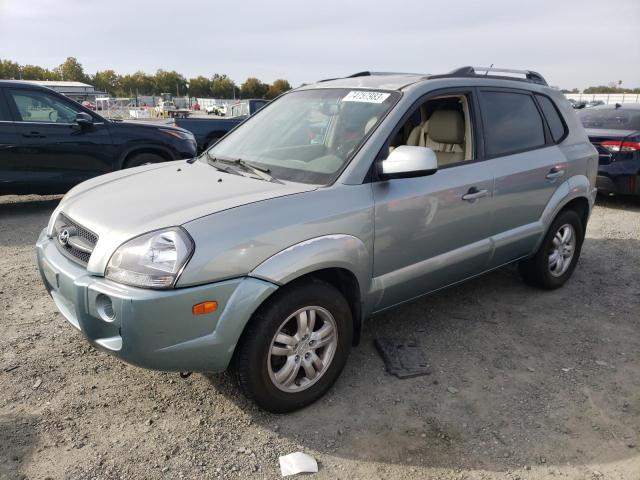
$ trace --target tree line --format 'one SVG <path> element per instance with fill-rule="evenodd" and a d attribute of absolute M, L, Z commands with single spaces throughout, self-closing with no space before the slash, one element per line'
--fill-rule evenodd
<path fill-rule="evenodd" d="M 0 79 L 43 80 L 76 81 L 91 84 L 98 90 L 106 92 L 115 97 L 132 97 L 140 95 L 158 95 L 168 93 L 179 96 L 187 95 L 192 97 L 228 99 L 235 98 L 264 98 L 271 99 L 292 88 L 287 80 L 279 79 L 270 84 L 265 83 L 254 77 L 248 78 L 239 86 L 225 74 L 215 74 L 211 77 L 199 76 L 188 79 L 174 70 L 168 71 L 159 68 L 154 75 L 140 71 L 130 74 L 121 75 L 110 69 L 98 71 L 94 74 L 85 73 L 83 67 L 75 57 L 69 57 L 55 69 L 49 69 L 34 65 L 21 65 L 13 61 L 0 59 Z"/>
<path fill-rule="evenodd" d="M 13 61 L 0 59 L 0 79 L 49 80 L 77 81 L 91 84 L 98 90 L 106 92 L 115 97 L 133 97 L 137 95 L 158 95 L 162 93 L 170 93 L 179 96 L 188 95 L 192 97 L 229 99 L 234 98 L 264 98 L 271 99 L 292 88 L 287 80 L 279 79 L 270 84 L 265 83 L 254 77 L 248 78 L 239 86 L 225 74 L 215 74 L 211 77 L 199 76 L 188 79 L 174 70 L 168 71 L 159 68 L 154 75 L 140 71 L 130 74 L 121 75 L 110 69 L 98 71 L 94 74 L 87 74 L 76 58 L 69 57 L 55 69 L 49 69 L 34 65 L 21 65 Z M 604 85 L 588 87 L 581 92 L 586 94 L 599 93 L 640 93 L 640 88 L 621 88 L 621 80 Z M 575 88 L 570 90 L 563 89 L 563 93 L 582 93 Z"/>

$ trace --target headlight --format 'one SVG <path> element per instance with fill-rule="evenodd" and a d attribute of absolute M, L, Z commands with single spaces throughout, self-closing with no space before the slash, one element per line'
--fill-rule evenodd
<path fill-rule="evenodd" d="M 160 289 L 173 287 L 180 272 L 193 253 L 194 247 L 193 241 L 186 231 L 178 226 L 170 229 L 151 232 L 135 238 L 121 245 L 112 256 L 106 268 L 105 277 L 117 282 L 140 287 Z"/>
<path fill-rule="evenodd" d="M 185 140 L 192 140 L 195 138 L 192 133 L 179 130 L 160 128 L 159 131 L 165 134 L 170 135 L 177 138 Z"/>

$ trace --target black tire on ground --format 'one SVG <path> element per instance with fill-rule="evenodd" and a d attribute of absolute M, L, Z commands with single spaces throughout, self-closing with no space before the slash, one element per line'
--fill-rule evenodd
<path fill-rule="evenodd" d="M 575 268 L 579 258 L 584 238 L 584 227 L 579 215 L 573 210 L 564 210 L 556 218 L 549 229 L 539 249 L 533 257 L 520 261 L 519 268 L 521 274 L 525 282 L 535 287 L 552 290 L 561 287 L 571 276 Z M 576 236 L 576 241 L 573 254 L 569 266 L 563 274 L 558 276 L 552 275 L 549 265 L 549 256 L 554 248 L 553 244 L 554 238 L 560 229 L 566 225 L 571 225 Z"/>
<path fill-rule="evenodd" d="M 157 163 L 165 161 L 165 159 L 159 155 L 151 153 L 140 153 L 133 156 L 125 161 L 124 168 L 128 168 Z"/>
<path fill-rule="evenodd" d="M 284 287 L 267 300 L 255 313 L 248 325 L 237 348 L 233 366 L 242 393 L 263 409 L 276 413 L 290 412 L 313 402 L 322 396 L 336 380 L 344 367 L 351 347 L 353 332 L 352 315 L 348 304 L 341 292 L 331 285 L 319 280 L 312 279 L 299 281 Z M 309 306 L 317 306 L 326 310 L 334 317 L 338 338 L 333 357 L 323 373 L 315 383 L 301 391 L 289 392 L 279 389 L 271 379 L 269 371 L 271 342 L 284 321 L 295 312 Z"/>

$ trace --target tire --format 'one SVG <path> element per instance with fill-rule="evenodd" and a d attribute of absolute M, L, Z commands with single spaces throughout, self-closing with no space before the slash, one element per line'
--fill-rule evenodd
<path fill-rule="evenodd" d="M 216 137 L 211 139 L 210 139 L 207 144 L 205 148 L 205 150 L 209 149 L 211 147 L 220 140 L 221 137 Z"/>
<path fill-rule="evenodd" d="M 159 155 L 151 153 L 141 153 L 133 156 L 127 160 L 124 165 L 124 168 L 130 168 L 145 165 L 163 162 L 165 159 Z"/>
<path fill-rule="evenodd" d="M 519 263 L 519 270 L 525 282 L 533 286 L 549 290 L 559 288 L 571 277 L 579 258 L 584 237 L 584 227 L 578 214 L 573 210 L 565 210 L 558 215 L 549 229 L 539 249 L 534 256 Z M 567 237 L 567 244 L 562 240 L 569 230 L 572 238 Z M 568 256 L 569 251 L 565 245 L 571 246 L 572 254 Z"/>
<path fill-rule="evenodd" d="M 353 332 L 353 324 L 350 308 L 344 296 L 330 284 L 315 279 L 292 284 L 277 292 L 260 307 L 253 317 L 244 333 L 236 354 L 234 365 L 241 392 L 263 409 L 275 413 L 283 413 L 293 411 L 313 402 L 322 396 L 334 383 L 343 369 L 351 347 Z M 301 326 L 301 318 L 307 318 L 307 327 L 311 322 L 311 310 L 315 311 L 315 321 L 310 333 Z M 276 336 L 289 342 L 276 341 Z M 326 345 L 312 347 L 322 341 Z"/>

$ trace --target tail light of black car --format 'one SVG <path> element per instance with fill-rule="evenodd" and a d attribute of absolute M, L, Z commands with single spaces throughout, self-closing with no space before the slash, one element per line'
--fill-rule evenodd
<path fill-rule="evenodd" d="M 631 152 L 640 151 L 640 141 L 611 140 L 600 142 L 600 145 L 606 149 L 611 152 Z"/>

